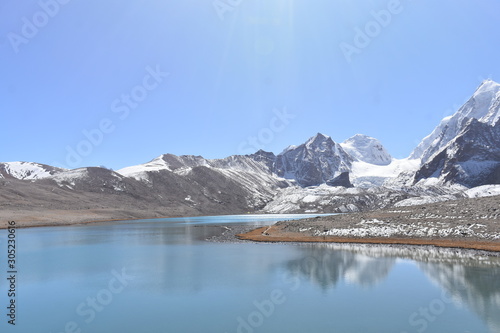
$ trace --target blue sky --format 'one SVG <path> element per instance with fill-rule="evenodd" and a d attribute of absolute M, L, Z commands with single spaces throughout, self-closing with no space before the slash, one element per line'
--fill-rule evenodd
<path fill-rule="evenodd" d="M 290 144 L 300 144 L 319 131 L 340 142 L 357 133 L 377 137 L 396 158 L 406 157 L 422 138 L 431 132 L 443 117 L 452 113 L 471 95 L 484 78 L 500 79 L 499 53 L 500 49 L 500 2 L 496 0 L 467 1 L 447 0 L 356 1 L 348 0 L 181 0 L 104 0 L 2 0 L 0 4 L 0 120 L 0 161 L 32 161 L 66 167 L 102 165 L 116 169 L 146 162 L 163 153 L 202 155 L 210 159 L 262 149 L 278 153 Z"/>

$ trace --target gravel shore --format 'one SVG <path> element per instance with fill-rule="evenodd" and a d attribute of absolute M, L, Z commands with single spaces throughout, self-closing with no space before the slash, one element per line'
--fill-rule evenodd
<path fill-rule="evenodd" d="M 328 216 L 299 220 L 278 222 L 271 227 L 258 229 L 244 234 L 239 235 L 240 239 L 274 242 L 330 242 L 353 243 L 429 245 L 464 248 L 492 251 L 500 251 L 500 196 L 485 198 L 467 199 L 415 206 L 394 208 L 370 212 Z"/>
<path fill-rule="evenodd" d="M 169 216 L 167 211 L 161 211 L 155 212 L 130 209 L 99 209 L 77 210 L 46 210 L 42 209 L 18 210 L 11 209 L 9 210 L 0 210 L 0 229 L 7 228 L 8 221 L 15 221 L 17 228 L 39 227 L 48 226 L 58 226 L 79 224 L 110 221 L 169 217 L 179 217 L 174 215 Z"/>
<path fill-rule="evenodd" d="M 211 242 L 226 243 L 239 243 L 248 242 L 247 240 L 243 240 L 237 237 L 237 235 L 247 233 L 253 230 L 255 230 L 255 226 L 243 225 L 231 224 L 233 225 L 214 226 L 212 227 L 221 228 L 222 232 L 218 235 L 216 235 L 206 239 L 206 240 Z"/>
<path fill-rule="evenodd" d="M 343 242 L 339 243 L 327 242 L 304 242 L 298 241 L 294 242 L 276 241 L 269 241 L 278 244 L 290 244 L 303 245 L 312 244 L 326 246 L 334 250 L 349 251 L 368 253 L 374 256 L 382 256 L 386 255 L 431 261 L 438 261 L 444 258 L 457 258 L 461 260 L 467 259 L 470 260 L 481 258 L 481 262 L 488 262 L 488 257 L 500 257 L 500 252 L 489 251 L 463 248 L 448 248 L 431 245 L 387 244 L 375 243 L 353 243 Z M 220 234 L 204 239 L 207 241 L 221 243 L 258 243 L 262 241 L 254 241 L 250 239 L 245 239 L 244 234 L 249 233 L 255 230 L 267 229 L 269 227 L 260 227 L 256 229 L 254 226 L 244 225 L 219 226 L 211 226 L 221 230 Z"/>

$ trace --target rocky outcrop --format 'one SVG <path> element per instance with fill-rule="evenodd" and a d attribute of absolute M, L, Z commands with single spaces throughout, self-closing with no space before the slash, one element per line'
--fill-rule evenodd
<path fill-rule="evenodd" d="M 442 183 L 459 184 L 468 187 L 474 187 L 487 184 L 500 184 L 500 122 L 493 126 L 475 119 L 470 119 L 458 136 L 448 143 L 448 145 L 435 155 L 426 163 L 422 165 L 415 175 L 415 183 L 430 178 L 438 178 Z"/>
<path fill-rule="evenodd" d="M 293 179 L 302 186 L 312 186 L 330 182 L 343 173 L 350 171 L 353 159 L 344 151 L 340 145 L 336 143 L 329 137 L 319 133 L 310 139 L 305 143 L 299 146 L 292 146 L 286 149 L 277 157 L 275 173 L 279 176 L 288 179 Z"/>

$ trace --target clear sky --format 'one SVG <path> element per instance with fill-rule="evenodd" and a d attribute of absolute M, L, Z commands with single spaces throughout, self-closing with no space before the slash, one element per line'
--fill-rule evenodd
<path fill-rule="evenodd" d="M 318 132 L 329 135 L 339 143 L 358 132 L 378 138 L 394 157 L 405 158 L 422 138 L 431 132 L 443 117 L 452 113 L 471 95 L 484 78 L 500 81 L 500 1 L 496 0 L 380 0 L 373 1 L 333 0 L 75 0 L 1 0 L 0 5 L 0 161 L 32 161 L 59 166 L 73 167 L 102 165 L 116 169 L 146 162 L 163 153 L 202 155 L 208 158 L 219 158 L 240 153 L 250 153 L 260 148 L 278 153 L 291 144 L 299 145 Z"/>

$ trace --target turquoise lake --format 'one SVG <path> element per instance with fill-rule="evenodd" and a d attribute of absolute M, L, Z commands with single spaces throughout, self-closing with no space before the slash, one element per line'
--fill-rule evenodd
<path fill-rule="evenodd" d="M 270 225 L 276 221 L 302 217 L 307 215 L 248 215 L 144 220 L 57 227 L 17 229 L 17 293 L 16 326 L 7 324 L 7 231 L 0 229 L 0 273 L 4 277 L 0 283 L 0 332 L 53 333 L 88 333 L 219 332 L 255 333 L 260 332 L 419 333 L 500 332 L 500 259 L 445 249 L 331 244 L 286 244 L 215 242 L 206 240 L 237 224 Z"/>

